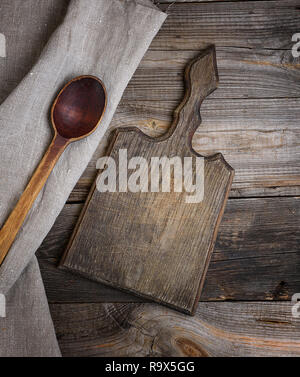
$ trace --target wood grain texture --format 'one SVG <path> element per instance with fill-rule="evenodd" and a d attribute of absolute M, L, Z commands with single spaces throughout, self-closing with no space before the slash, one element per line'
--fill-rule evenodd
<path fill-rule="evenodd" d="M 156 5 L 164 4 L 168 4 L 185 3 L 190 3 L 213 2 L 225 2 L 244 1 L 266 1 L 273 1 L 271 0 L 150 0 Z"/>
<path fill-rule="evenodd" d="M 268 303 L 254 302 L 252 303 L 201 303 L 197 309 L 196 316 L 192 318 L 154 304 L 84 304 L 74 305 L 63 304 L 51 305 L 51 311 L 63 356 L 134 357 L 165 357 L 176 356 L 180 357 L 233 356 L 300 356 L 300 343 L 299 322 L 291 316 L 291 303 Z"/>
<path fill-rule="evenodd" d="M 137 126 L 151 136 L 160 136 L 169 127 L 172 114 L 183 94 L 181 74 L 188 60 L 193 58 L 206 43 L 216 43 L 220 82 L 219 89 L 206 100 L 201 109 L 202 127 L 213 131 L 214 149 L 222 139 L 222 133 L 239 131 L 244 138 L 235 138 L 234 149 L 224 151 L 227 160 L 235 159 L 238 187 L 233 186 L 230 197 L 285 196 L 300 196 L 300 185 L 295 183 L 294 165 L 298 170 L 299 110 L 299 59 L 291 56 L 291 36 L 299 30 L 299 1 L 229 1 L 176 0 L 177 4 L 172 5 L 173 0 L 158 1 L 169 14 L 168 20 L 147 53 L 124 95 L 123 100 L 113 121 L 112 127 Z M 147 306 L 100 304 L 68 304 L 50 305 L 64 356 L 93 356 L 150 355 L 193 356 L 206 354 L 213 346 L 212 356 L 268 356 L 299 355 L 299 321 L 291 318 L 291 304 L 275 302 L 227 303 L 201 303 L 194 318 L 184 322 L 180 314 L 170 311 L 166 317 L 160 313 L 168 310 L 157 306 L 159 313 Z M 270 198 L 236 199 L 228 201 L 201 300 L 290 300 L 291 295 L 300 291 L 299 265 L 299 198 Z M 48 297 L 51 302 L 135 302 L 138 298 L 57 269 L 56 265 L 66 246 L 81 210 L 82 204 L 72 204 L 65 207 L 38 253 Z M 89 166 L 70 197 L 71 202 L 85 201 L 96 172 L 96 161 L 103 153 L 106 141 L 99 148 Z M 240 152 L 241 161 L 233 156 L 244 145 L 243 140 L 251 140 L 247 153 L 264 155 L 259 164 L 253 164 L 250 157 L 251 170 Z M 193 322 L 199 318 L 205 322 L 212 336 L 206 336 L 201 324 Z M 263 153 L 262 148 L 269 130 L 272 139 Z M 274 165 L 274 158 L 277 162 L 274 179 L 272 170 L 268 168 L 268 162 Z M 284 155 L 284 146 L 276 142 L 281 136 L 288 144 Z M 257 130 L 255 141 L 251 136 Z M 284 163 L 278 158 L 278 152 Z"/>
<path fill-rule="evenodd" d="M 206 282 L 201 297 L 201 301 L 230 300 L 289 300 L 295 292 L 300 292 L 299 270 L 300 266 L 300 198 L 254 198 L 252 199 L 235 199 L 229 200 L 219 229 L 219 233 L 206 278 Z M 48 298 L 52 302 L 137 302 L 136 297 L 74 275 L 68 272 L 57 269 L 56 265 L 62 256 L 82 208 L 80 204 L 67 205 L 60 216 L 38 252 L 38 256 Z"/>
<path fill-rule="evenodd" d="M 299 154 L 299 138 L 298 121 L 299 99 L 289 100 L 272 100 L 224 101 L 220 103 L 206 101 L 202 110 L 203 129 L 197 131 L 193 140 L 193 145 L 196 151 L 205 151 L 202 153 L 208 155 L 224 147 L 224 157 L 236 169 L 236 175 L 229 197 L 287 196 L 295 196 L 300 195 Z M 114 125 L 137 125 L 146 133 L 152 135 L 161 135 L 170 125 L 170 109 L 174 107 L 174 103 L 160 103 L 156 105 L 136 102 L 135 104 L 119 108 L 118 112 L 115 117 Z M 76 202 L 85 200 L 96 173 L 96 161 L 103 153 L 107 140 L 103 140 L 85 172 L 69 197 L 69 202 Z M 232 140 L 227 139 L 223 139 L 226 132 L 231 136 Z"/>
<path fill-rule="evenodd" d="M 208 102 L 216 99 L 259 98 L 299 97 L 300 87 L 300 58 L 293 57 L 292 50 L 277 50 L 261 48 L 217 47 L 217 57 L 220 82 L 218 89 L 209 97 Z M 181 76 L 188 61 L 196 56 L 199 50 L 179 50 L 171 51 L 165 50 L 161 51 L 149 50 L 146 54 L 126 90 L 122 102 L 133 102 L 137 100 L 146 101 L 181 101 L 184 89 Z"/>
<path fill-rule="evenodd" d="M 185 3 L 165 4 L 159 5 L 160 9 L 167 11 L 169 16 L 156 37 L 153 42 L 151 48 L 158 50 L 199 50 L 203 48 L 204 43 L 209 43 L 214 44 L 218 47 L 225 46 L 255 48 L 284 49 L 291 49 L 293 43 L 291 40 L 292 35 L 299 31 L 300 18 L 299 5 L 299 0 L 287 0 L 283 1 L 258 1 L 224 2 L 194 3 L 184 4 Z"/>
<path fill-rule="evenodd" d="M 250 196 L 299 195 L 299 123 L 299 98 L 300 89 L 299 58 L 293 58 L 290 51 L 260 50 L 218 48 L 217 53 L 220 82 L 219 88 L 206 100 L 202 107 L 203 126 L 194 136 L 194 148 L 199 151 L 201 140 L 206 142 L 205 134 L 211 140 L 209 144 L 202 143 L 201 148 L 211 148 L 210 153 L 214 150 L 222 150 L 224 132 L 234 139 L 224 151 L 224 157 L 236 168 L 236 177 L 230 197 Z M 196 56 L 196 51 L 149 51 L 146 55 L 125 93 L 121 104 L 112 122 L 111 129 L 128 126 L 136 126 L 149 135 L 156 137 L 164 133 L 170 125 L 173 112 L 183 94 L 183 86 L 181 75 L 188 60 Z M 96 161 L 104 152 L 107 139 L 104 139 L 70 197 L 70 201 L 85 200 L 96 173 Z"/>
<path fill-rule="evenodd" d="M 196 3 L 214 1 L 212 2 L 223 1 L 229 1 L 227 0 L 151 0 L 153 4 L 157 5 L 164 4 L 168 4 L 183 3 L 187 3 L 191 2 Z M 234 1 L 236 0 L 232 0 L 230 1 Z M 250 0 L 246 0 L 244 1 L 248 1 Z"/>
<path fill-rule="evenodd" d="M 95 280 L 166 304 L 190 314 L 193 312 L 202 288 L 210 257 L 233 178 L 233 170 L 224 160 L 220 153 L 205 159 L 203 167 L 204 197 L 202 202 L 187 202 L 188 190 L 184 191 L 158 192 L 154 190 L 144 192 L 100 193 L 94 185 L 78 224 L 75 229 L 61 264 L 65 268 L 69 269 Z M 186 157 L 193 159 L 199 156 L 192 150 L 191 143 L 192 138 L 201 121 L 199 112 L 202 101 L 215 90 L 218 81 L 214 48 L 208 48 L 189 64 L 185 72 L 186 94 L 182 103 L 175 112 L 174 121 L 167 134 L 155 139 L 149 138 L 136 129 L 116 131 L 109 155 L 115 162 L 119 161 L 119 150 L 127 150 L 128 160 L 134 157 L 143 157 L 149 168 L 152 163 L 152 158 L 175 157 L 180 159 L 180 165 Z M 152 187 L 154 179 L 148 169 L 144 173 Z M 197 181 L 195 166 L 191 178 L 192 182 Z M 178 179 L 176 168 L 172 180 Z"/>
<path fill-rule="evenodd" d="M 300 116 L 300 99 L 294 99 L 261 99 L 209 101 L 204 102 L 201 109 L 202 125 L 196 132 L 193 138 L 193 146 L 195 150 L 207 156 L 213 154 L 222 149 L 225 158 L 229 164 L 235 167 L 236 175 L 232 186 L 231 197 L 247 196 L 274 196 L 281 192 L 285 195 L 300 195 L 300 164 L 299 147 L 300 133 L 298 120 Z M 151 136 L 158 136 L 164 133 L 169 127 L 172 117 L 172 109 L 176 108 L 177 101 L 155 103 L 151 102 L 137 101 L 133 104 L 125 102 L 118 110 L 114 118 L 112 127 L 137 126 L 144 132 Z M 81 200 L 85 199 L 89 188 L 93 181 L 96 173 L 96 157 L 102 154 L 106 140 L 104 140 L 76 187 L 69 200 Z"/>

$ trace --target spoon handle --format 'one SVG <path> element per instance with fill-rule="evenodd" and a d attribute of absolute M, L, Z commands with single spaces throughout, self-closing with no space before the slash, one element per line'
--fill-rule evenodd
<path fill-rule="evenodd" d="M 9 251 L 24 221 L 34 202 L 47 180 L 56 163 L 64 150 L 70 141 L 58 135 L 56 135 L 35 172 L 22 195 L 0 231 L 0 265 L 1 265 Z"/>

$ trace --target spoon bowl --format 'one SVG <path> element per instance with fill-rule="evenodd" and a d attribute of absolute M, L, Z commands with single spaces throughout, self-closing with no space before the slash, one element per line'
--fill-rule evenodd
<path fill-rule="evenodd" d="M 101 80 L 93 76 L 80 76 L 67 84 L 58 95 L 51 109 L 51 115 L 52 125 L 59 135 L 66 139 L 74 141 L 78 140 L 87 136 L 94 132 L 101 120 L 105 110 L 107 97 L 105 88 Z"/>
<path fill-rule="evenodd" d="M 56 163 L 65 149 L 70 143 L 86 137 L 96 130 L 102 118 L 106 108 L 107 100 L 107 96 L 105 88 L 101 80 L 93 76 L 80 76 L 69 82 L 60 92 L 55 100 L 51 109 L 51 121 L 55 132 L 52 142 L 13 211 L 11 213 L 0 231 L 0 265 L 2 264 L 8 253 L 24 221 L 34 202 L 47 180 Z"/>

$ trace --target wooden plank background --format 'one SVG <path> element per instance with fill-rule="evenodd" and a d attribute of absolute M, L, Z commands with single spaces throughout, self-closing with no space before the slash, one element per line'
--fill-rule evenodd
<path fill-rule="evenodd" d="M 96 173 L 96 160 L 104 154 L 108 136 L 103 140 L 88 167 L 73 191 L 63 211 L 38 252 L 43 277 L 60 344 L 65 356 L 144 356 L 148 355 L 167 356 L 191 355 L 206 356 L 300 355 L 300 319 L 291 318 L 291 295 L 300 291 L 300 200 L 300 123 L 300 59 L 292 56 L 292 35 L 300 31 L 300 0 L 270 1 L 176 1 L 153 1 L 170 15 L 144 58 L 126 90 L 111 127 L 137 126 L 150 135 L 161 135 L 169 128 L 173 111 L 180 101 L 183 93 L 182 73 L 186 63 L 210 43 L 216 44 L 220 81 L 219 89 L 202 105 L 202 124 L 193 140 L 195 150 L 207 156 L 219 150 L 236 170 L 236 175 L 215 248 L 196 317 L 192 319 L 176 312 L 153 304 L 143 304 L 142 300 L 60 270 L 55 267 L 66 245 Z"/>
<path fill-rule="evenodd" d="M 66 355 L 79 356 L 126 357 L 131 355 L 150 357 L 168 356 L 195 357 L 220 356 L 299 356 L 300 340 L 299 328 L 296 322 L 291 320 L 288 303 L 268 303 L 264 302 L 240 303 L 225 303 L 221 305 L 217 303 L 207 303 L 200 305 L 194 318 L 151 304 L 88 304 L 52 305 L 51 309 L 62 351 Z"/>

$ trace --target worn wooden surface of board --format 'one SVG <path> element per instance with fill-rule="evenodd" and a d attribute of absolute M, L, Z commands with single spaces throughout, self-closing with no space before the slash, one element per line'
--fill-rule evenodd
<path fill-rule="evenodd" d="M 103 141 L 85 172 L 70 196 L 69 201 L 38 253 L 43 276 L 60 344 L 64 355 L 72 356 L 169 355 L 200 355 L 258 356 L 299 355 L 300 318 L 292 318 L 290 299 L 294 293 L 300 292 L 299 207 L 300 185 L 299 173 L 300 93 L 300 59 L 292 55 L 292 35 L 300 32 L 300 1 L 225 1 L 177 0 L 177 4 L 167 0 L 155 2 L 170 15 L 146 55 L 126 91 L 110 128 L 137 126 L 151 136 L 160 136 L 169 127 L 173 111 L 178 105 L 183 94 L 182 73 L 187 61 L 199 54 L 199 50 L 211 43 L 216 44 L 220 80 L 219 89 L 206 100 L 201 108 L 202 124 L 193 140 L 194 149 L 209 154 L 220 151 L 237 172 L 208 272 L 201 303 L 191 324 L 185 316 L 154 304 L 137 304 L 138 298 L 59 270 L 56 266 L 71 235 L 81 209 L 96 175 L 96 160 L 103 155 L 107 142 Z"/>
<path fill-rule="evenodd" d="M 220 226 L 219 233 L 208 271 L 201 301 L 244 300 L 290 300 L 293 294 L 300 291 L 300 281 L 299 277 L 300 261 L 299 251 L 300 237 L 300 197 L 283 197 L 281 198 L 263 198 L 235 199 L 229 200 Z M 57 220 L 52 230 L 48 235 L 38 253 L 41 268 L 49 300 L 54 303 L 99 302 L 107 301 L 116 302 L 123 302 L 142 301 L 138 298 L 79 277 L 65 271 L 58 270 L 57 265 L 67 245 L 82 208 L 83 204 L 68 204 Z"/>
<path fill-rule="evenodd" d="M 215 49 L 211 46 L 189 63 L 185 71 L 186 91 L 183 101 L 175 112 L 174 121 L 168 132 L 158 138 L 150 138 L 136 129 L 117 130 L 109 150 L 109 155 L 116 165 L 119 191 L 124 183 L 121 178 L 119 158 L 120 151 L 126 151 L 126 157 L 122 157 L 130 167 L 130 159 L 144 159 L 136 163 L 135 174 L 127 181 L 128 172 L 126 172 L 126 188 L 130 183 L 130 179 L 135 184 L 134 191 L 126 189 L 122 192 L 100 192 L 96 182 L 107 176 L 106 172 L 100 173 L 93 187 L 60 265 L 65 268 L 91 279 L 156 301 L 190 314 L 194 313 L 203 285 L 209 262 L 234 175 L 234 171 L 226 162 L 221 154 L 212 155 L 204 159 L 192 150 L 192 138 L 201 121 L 200 107 L 204 99 L 217 88 L 218 80 Z M 153 158 L 160 160 L 162 173 L 158 164 L 154 169 Z M 174 177 L 171 173 L 170 164 L 174 164 Z M 187 167 L 187 158 L 192 164 Z M 189 184 L 195 186 L 191 191 Z"/>

